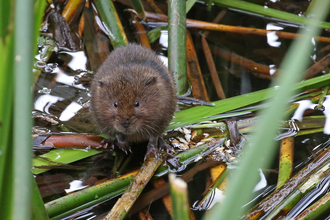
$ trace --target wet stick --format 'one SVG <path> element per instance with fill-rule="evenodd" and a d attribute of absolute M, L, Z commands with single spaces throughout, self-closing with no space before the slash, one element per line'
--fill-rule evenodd
<path fill-rule="evenodd" d="M 150 6 L 154 9 L 155 12 L 160 14 L 164 14 L 164 12 L 157 6 L 153 0 L 146 0 Z"/>
<path fill-rule="evenodd" d="M 216 69 L 212 55 L 208 44 L 204 36 L 202 36 L 202 40 L 203 50 L 205 54 L 206 59 L 211 75 L 214 85 L 216 89 L 217 94 L 220 99 L 226 99 L 219 77 Z"/>
<path fill-rule="evenodd" d="M 187 37 L 187 74 L 190 82 L 192 86 L 192 96 L 195 98 L 209 102 L 210 101 L 207 92 L 203 77 L 200 66 L 197 56 L 196 52 L 190 32 L 188 30 L 186 31 Z"/>
<path fill-rule="evenodd" d="M 144 24 L 142 24 L 136 19 L 134 15 L 133 14 L 134 19 L 133 22 L 132 22 L 136 30 L 136 31 L 138 34 L 140 41 L 141 45 L 147 48 L 150 48 L 150 43 L 145 29 L 143 25 Z"/>
<path fill-rule="evenodd" d="M 79 8 L 81 9 L 80 5 L 84 2 L 80 0 L 69 0 L 65 5 L 64 9 L 63 10 L 62 15 L 68 23 L 69 25 L 73 19 L 76 15 L 79 10 Z"/>
<path fill-rule="evenodd" d="M 163 151 L 156 158 L 154 154 L 149 154 L 146 159 L 144 163 L 135 177 L 132 181 L 130 185 L 120 199 L 116 203 L 106 217 L 106 220 L 119 219 L 124 219 L 124 218 L 138 197 L 157 169 L 165 159 L 166 155 Z"/>
<path fill-rule="evenodd" d="M 294 138 L 292 137 L 288 137 L 281 140 L 280 156 L 279 171 L 278 179 L 277 188 L 281 187 L 290 177 L 292 172 L 293 166 L 294 145 Z"/>

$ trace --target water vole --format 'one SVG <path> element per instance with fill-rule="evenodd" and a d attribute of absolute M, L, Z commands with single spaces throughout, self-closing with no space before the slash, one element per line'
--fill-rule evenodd
<path fill-rule="evenodd" d="M 161 135 L 169 124 L 175 112 L 177 99 L 175 85 L 172 74 L 154 52 L 142 46 L 135 44 L 129 44 L 129 45 L 115 49 L 108 57 L 100 67 L 96 73 L 92 82 L 91 89 L 92 96 L 91 101 L 91 110 L 96 123 L 103 134 L 107 134 L 112 140 L 116 140 L 116 145 L 125 151 L 128 147 L 128 142 L 139 142 L 149 140 L 147 154 L 153 152 L 156 156 L 157 145 L 164 145 Z"/>

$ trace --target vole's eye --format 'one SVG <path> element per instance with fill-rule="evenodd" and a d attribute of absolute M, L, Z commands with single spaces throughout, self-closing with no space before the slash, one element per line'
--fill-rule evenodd
<path fill-rule="evenodd" d="M 135 107 L 139 107 L 139 102 L 137 101 L 135 101 Z"/>
<path fill-rule="evenodd" d="M 104 83 L 101 81 L 97 81 L 99 86 L 102 87 L 104 86 Z"/>
<path fill-rule="evenodd" d="M 114 107 L 117 108 L 118 107 L 118 103 L 116 102 L 114 102 Z"/>

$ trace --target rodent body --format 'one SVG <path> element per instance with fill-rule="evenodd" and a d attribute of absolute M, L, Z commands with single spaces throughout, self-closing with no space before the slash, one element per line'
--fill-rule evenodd
<path fill-rule="evenodd" d="M 101 133 L 106 134 L 112 139 L 116 139 L 119 144 L 124 143 L 123 147 L 127 147 L 127 142 L 139 142 L 149 140 L 149 144 L 153 145 L 157 145 L 158 139 L 169 124 L 175 112 L 177 99 L 176 94 L 176 89 L 172 74 L 154 52 L 142 46 L 135 44 L 129 44 L 129 45 L 115 49 L 108 57 L 100 67 L 96 73 L 92 82 L 91 89 L 92 96 L 91 101 L 91 110 L 96 123 L 99 128 Z M 154 146 L 147 146 L 149 148 Z"/>

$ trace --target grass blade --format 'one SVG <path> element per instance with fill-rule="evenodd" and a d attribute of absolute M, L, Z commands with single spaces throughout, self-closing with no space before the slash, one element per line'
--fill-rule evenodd
<path fill-rule="evenodd" d="M 290 13 L 270 8 L 267 8 L 261 5 L 259 5 L 245 1 L 241 1 L 223 0 L 213 0 L 214 3 L 221 6 L 237 9 L 242 11 L 255 13 L 260 15 L 278 19 L 285 20 L 299 24 L 303 25 L 308 22 L 308 18 L 300 16 Z M 322 28 L 330 28 L 330 23 L 326 22 L 319 21 L 314 25 L 316 25 Z"/>
<path fill-rule="evenodd" d="M 0 152 L 1 150 L 0 159 L 0 192 L 6 192 L 6 193 L 13 192 L 9 189 L 12 185 L 12 178 L 8 178 L 8 174 L 12 174 L 11 166 L 7 166 L 12 162 L 12 149 L 11 145 L 12 133 L 12 119 L 13 97 L 13 74 L 12 76 L 13 68 L 13 34 L 7 36 L 6 41 L 3 45 L 1 41 L 0 42 L 1 47 L 0 50 L 5 55 L 3 59 L 0 59 L 0 124 L 1 122 L 0 131 Z M 6 207 L 8 204 L 8 200 L 11 196 L 0 193 L 0 212 L 5 216 L 8 211 Z"/>
<path fill-rule="evenodd" d="M 128 42 L 126 36 L 119 18 L 115 7 L 114 6 L 112 1 L 110 0 L 96 0 L 95 3 L 97 7 L 98 11 L 107 30 L 108 37 L 109 37 L 114 48 L 121 46 L 125 46 Z"/>
<path fill-rule="evenodd" d="M 12 213 L 13 219 L 29 219 L 31 214 L 30 210 L 31 200 L 31 190 L 32 182 L 30 170 L 31 166 L 31 132 L 32 122 L 31 118 L 32 104 L 32 94 L 31 90 L 32 80 L 33 42 L 33 28 L 34 24 L 33 15 L 34 0 L 17 0 L 15 3 L 15 21 L 14 52 L 15 56 L 14 67 L 14 77 L 15 82 L 14 89 L 14 121 L 13 160 L 13 181 L 13 205 Z"/>
<path fill-rule="evenodd" d="M 44 203 L 42 198 L 37 184 L 35 180 L 33 178 L 32 187 L 32 210 L 31 208 L 32 215 L 32 219 L 35 220 L 48 220 L 49 218 L 45 208 Z"/>
<path fill-rule="evenodd" d="M 274 87 L 266 89 L 226 99 L 214 102 L 214 107 L 204 106 L 199 106 L 190 108 L 176 113 L 174 118 L 168 128 L 168 130 L 200 122 L 207 120 L 211 120 L 207 117 L 223 113 L 257 103 L 263 101 L 264 101 L 268 98 L 273 97 L 273 94 L 275 91 Z M 322 76 L 303 81 L 296 84 L 297 85 L 290 86 L 290 90 L 293 92 L 297 92 L 307 90 L 313 88 L 318 88 L 330 84 L 330 74 Z"/>
<path fill-rule="evenodd" d="M 33 170 L 33 174 L 39 174 L 47 171 L 51 169 L 49 168 L 37 168 L 40 167 L 54 167 L 58 165 L 68 164 L 91 156 L 103 152 L 101 151 L 94 150 L 92 149 L 88 150 L 80 149 L 55 149 L 51 151 L 38 157 L 32 159 L 33 167 L 32 172 Z"/>

